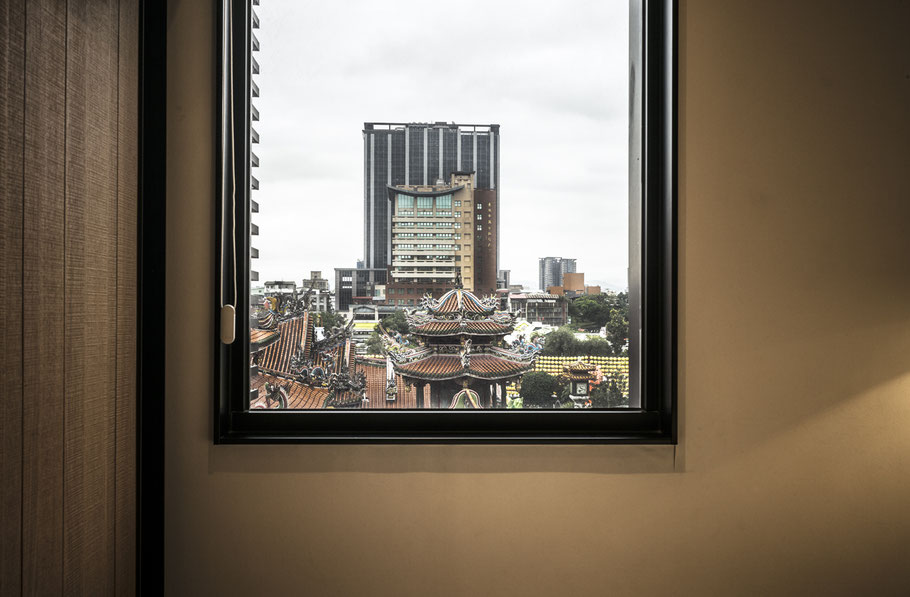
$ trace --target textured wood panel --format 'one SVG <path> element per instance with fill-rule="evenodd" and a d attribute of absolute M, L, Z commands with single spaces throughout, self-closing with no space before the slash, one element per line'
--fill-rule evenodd
<path fill-rule="evenodd" d="M 22 250 L 24 65 L 24 50 L 25 12 L 24 1 L 7 0 L 0 7 L 0 306 L 0 327 L 3 331 L 0 347 L 0 595 L 18 594 L 21 590 L 22 438 L 22 330 L 21 309 L 17 308 L 22 304 Z"/>
<path fill-rule="evenodd" d="M 64 592 L 69 593 L 104 595 L 113 593 L 115 574 L 115 443 L 117 283 L 117 158 L 118 6 L 115 0 L 69 2 L 67 20 L 66 221 L 65 259 L 66 311 L 65 380 L 66 384 L 64 484 Z"/>
<path fill-rule="evenodd" d="M 119 37 L 118 130 L 117 281 L 117 339 L 116 454 L 116 595 L 129 595 L 135 593 L 136 557 L 136 403 L 137 270 L 138 142 L 138 71 L 139 19 L 138 0 L 120 0 Z"/>
<path fill-rule="evenodd" d="M 0 4 L 0 306 L 0 470 L 0 595 L 134 594 L 136 586 L 136 363 L 138 160 L 138 0 L 6 0 Z"/>
<path fill-rule="evenodd" d="M 64 205 L 66 53 L 66 6 L 52 0 L 29 2 L 26 35 L 25 188 L 24 246 L 23 359 L 24 364 L 23 539 L 23 594 L 59 594 L 62 589 L 63 501 L 64 317 Z"/>

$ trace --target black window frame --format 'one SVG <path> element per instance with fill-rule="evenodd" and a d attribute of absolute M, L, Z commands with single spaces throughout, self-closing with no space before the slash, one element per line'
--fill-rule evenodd
<path fill-rule="evenodd" d="M 630 27 L 630 130 L 630 159 L 631 225 L 640 227 L 640 242 L 630 245 L 630 261 L 639 260 L 640 269 L 630 268 L 630 304 L 642 306 L 630 314 L 631 330 L 641 328 L 641 336 L 631 338 L 630 368 L 641 372 L 631 376 L 632 392 L 641 397 L 640 408 L 597 410 L 511 410 L 507 411 L 363 410 L 249 411 L 249 234 L 250 166 L 250 10 L 250 0 L 221 0 L 218 11 L 216 110 L 220 124 L 215 142 L 216 155 L 221 156 L 216 199 L 216 256 L 237 246 L 236 270 L 231 269 L 231 259 L 216 264 L 215 296 L 233 297 L 232 279 L 238 280 L 235 328 L 237 339 L 229 345 L 220 341 L 220 304 L 213 305 L 215 376 L 214 443 L 568 443 L 677 444 L 677 4 L 675 0 L 631 0 L 630 20 L 642 25 Z M 233 24 L 234 110 L 230 111 L 227 70 L 228 23 Z M 233 215 L 238 233 L 234 239 L 222 213 L 231 206 L 231 158 L 236 163 L 236 204 Z M 229 118 L 234 118 L 235 142 L 233 156 L 230 151 Z M 234 10 L 233 19 L 227 19 L 230 5 Z"/>

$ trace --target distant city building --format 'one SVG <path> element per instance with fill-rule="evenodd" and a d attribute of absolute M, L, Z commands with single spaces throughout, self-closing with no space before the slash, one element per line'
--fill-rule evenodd
<path fill-rule="evenodd" d="M 255 33 L 259 28 L 259 19 L 254 9 L 251 6 L 250 15 L 251 22 L 249 55 L 251 68 L 250 87 L 250 144 L 259 144 L 259 135 L 253 125 L 259 118 L 259 112 L 255 104 L 255 98 L 259 98 L 259 88 L 254 77 L 258 76 L 260 71 L 258 62 L 252 53 L 259 51 L 259 41 Z M 250 268 L 250 281 L 255 282 L 259 280 L 259 273 L 254 267 L 252 259 L 259 259 L 259 249 L 253 246 L 253 236 L 258 236 L 259 232 L 258 225 L 253 222 L 253 215 L 259 212 L 258 202 L 254 199 L 252 191 L 259 189 L 259 181 L 251 172 L 250 177 L 251 190 L 250 209 Z M 250 168 L 259 168 L 259 158 L 250 145 Z"/>
<path fill-rule="evenodd" d="M 495 193 L 474 192 L 472 173 L 453 173 L 447 185 L 438 180 L 436 185 L 398 185 L 387 189 L 393 212 L 392 247 L 393 260 L 387 287 L 387 303 L 402 306 L 416 306 L 425 293 L 437 298 L 455 287 L 456 274 L 460 274 L 463 286 L 480 294 L 491 294 L 496 288 L 495 254 L 497 242 L 494 225 L 490 224 L 495 215 Z M 479 193 L 483 200 L 477 199 Z"/>
<path fill-rule="evenodd" d="M 301 288 L 305 290 L 308 289 L 312 289 L 322 291 L 329 291 L 329 281 L 322 277 L 322 271 L 310 271 L 310 279 L 305 279 L 302 281 Z"/>
<path fill-rule="evenodd" d="M 509 295 L 510 311 L 519 311 L 519 316 L 531 322 L 537 322 L 558 327 L 566 324 L 568 320 L 568 302 L 564 297 L 548 293 L 518 293 Z"/>
<path fill-rule="evenodd" d="M 311 297 L 311 310 L 320 313 L 334 311 L 334 292 L 326 290 L 312 290 L 313 293 Z"/>
<path fill-rule="evenodd" d="M 387 279 L 387 268 L 371 268 L 359 267 L 357 268 L 335 268 L 335 310 L 339 312 L 347 311 L 352 304 L 359 303 L 377 303 L 385 301 L 385 287 Z"/>
<path fill-rule="evenodd" d="M 474 174 L 473 187 L 475 191 L 486 190 L 485 195 L 476 197 L 477 201 L 493 205 L 493 214 L 483 213 L 484 220 L 477 223 L 492 237 L 498 237 L 499 218 L 498 201 L 499 177 L 499 125 L 481 125 L 438 122 L 432 123 L 392 123 L 366 122 L 363 129 L 364 149 L 364 242 L 365 268 L 382 269 L 392 265 L 392 203 L 386 200 L 388 186 L 428 186 L 437 181 L 448 181 L 454 172 L 469 172 Z M 492 253 L 493 288 L 498 264 L 498 253 Z M 491 249 L 496 249 L 491 240 Z"/>
<path fill-rule="evenodd" d="M 584 273 L 566 272 L 563 274 L 562 285 L 566 294 L 571 296 L 584 293 L 585 286 L 584 279 Z"/>
<path fill-rule="evenodd" d="M 524 291 L 525 289 L 523 285 L 521 284 L 510 284 L 508 287 L 509 292 L 512 293 L 520 293 Z"/>
<path fill-rule="evenodd" d="M 585 289 L 585 294 L 588 295 L 595 295 L 600 294 L 602 293 L 601 288 L 598 284 L 593 286 L 586 286 Z"/>
<path fill-rule="evenodd" d="M 576 259 L 572 258 L 552 257 L 543 257 L 539 259 L 539 289 L 544 290 L 550 286 L 564 286 L 563 281 L 563 275 L 567 273 L 572 273 L 576 272 Z"/>
<path fill-rule="evenodd" d="M 296 294 L 297 288 L 296 283 L 292 281 L 282 281 L 269 281 L 265 282 L 265 296 L 294 295 Z"/>
<path fill-rule="evenodd" d="M 510 270 L 499 270 L 497 277 L 497 289 L 508 289 L 510 285 Z"/>

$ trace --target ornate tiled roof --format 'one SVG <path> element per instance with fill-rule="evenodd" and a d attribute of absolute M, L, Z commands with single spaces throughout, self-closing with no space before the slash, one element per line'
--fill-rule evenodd
<path fill-rule="evenodd" d="M 357 358 L 357 370 L 365 372 L 367 383 L 366 390 L 367 404 L 360 406 L 365 409 L 417 409 L 416 388 L 408 387 L 404 378 L 396 375 L 397 394 L 396 399 L 392 401 L 386 399 L 386 364 L 385 360 Z M 429 400 L 429 392 L 424 399 Z"/>
<path fill-rule="evenodd" d="M 453 354 L 440 354 L 436 353 L 421 359 L 405 363 L 396 363 L 396 371 L 404 377 L 428 380 L 442 380 L 469 377 L 492 380 L 504 379 L 518 376 L 532 369 L 533 363 L 510 360 L 493 354 L 483 353 L 471 354 L 467 361 L 461 356 Z"/>
<path fill-rule="evenodd" d="M 256 352 L 263 349 L 278 340 L 280 336 L 280 332 L 276 329 L 275 330 L 267 329 L 250 329 L 250 348 L 251 352 Z"/>
<path fill-rule="evenodd" d="M 511 332 L 511 326 L 486 319 L 484 320 L 432 320 L 422 324 L 415 325 L 413 329 L 418 335 L 435 336 L 472 335 L 505 335 Z"/>
<path fill-rule="evenodd" d="M 596 365 L 582 362 L 580 358 L 575 362 L 563 366 L 563 372 L 560 377 L 565 380 L 580 381 L 584 381 L 593 380 L 596 376 Z"/>
<path fill-rule="evenodd" d="M 480 299 L 472 293 L 461 288 L 453 288 L 437 300 L 428 296 L 424 298 L 423 304 L 432 315 L 479 314 L 487 315 L 494 312 L 498 304 L 498 300 L 491 298 Z"/>
<path fill-rule="evenodd" d="M 258 392 L 257 398 L 251 398 L 250 409 L 271 408 L 278 408 L 278 404 L 274 401 L 269 405 L 266 400 L 265 384 L 269 383 L 284 387 L 288 394 L 288 409 L 322 409 L 329 394 L 329 388 L 311 387 L 301 383 L 283 378 L 259 372 L 251 377 L 251 389 Z"/>
<path fill-rule="evenodd" d="M 279 323 L 277 331 L 280 335 L 280 341 L 273 343 L 263 350 L 259 357 L 258 361 L 260 368 L 271 373 L 286 374 L 291 374 L 290 362 L 293 356 L 301 349 L 306 350 L 313 337 L 313 322 L 308 312 L 301 316 Z"/>

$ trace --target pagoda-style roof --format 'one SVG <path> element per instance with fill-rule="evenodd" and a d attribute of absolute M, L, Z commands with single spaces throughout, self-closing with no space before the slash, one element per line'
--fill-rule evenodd
<path fill-rule="evenodd" d="M 498 300 L 493 297 L 479 298 L 474 294 L 459 287 L 455 287 L 437 300 L 425 295 L 423 305 L 432 316 L 479 315 L 493 315 L 498 305 Z"/>
<path fill-rule="evenodd" d="M 417 357 L 409 360 L 408 355 L 401 355 L 395 366 L 396 373 L 404 377 L 426 380 L 447 380 L 467 377 L 488 380 L 502 380 L 519 376 L 533 369 L 533 359 L 525 358 L 519 355 L 511 356 L 508 351 L 492 349 L 471 353 L 466 359 L 464 354 L 450 354 L 433 351 L 428 354 L 421 350 Z"/>
<path fill-rule="evenodd" d="M 596 378 L 596 365 L 583 362 L 579 358 L 576 362 L 563 366 L 563 373 L 559 376 L 563 379 L 569 381 L 589 381 Z"/>
<path fill-rule="evenodd" d="M 483 336 L 495 335 L 499 336 L 509 334 L 513 326 L 488 319 L 480 320 L 435 320 L 419 323 L 413 326 L 414 333 L 425 336 L 485 335 Z"/>

